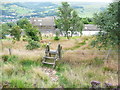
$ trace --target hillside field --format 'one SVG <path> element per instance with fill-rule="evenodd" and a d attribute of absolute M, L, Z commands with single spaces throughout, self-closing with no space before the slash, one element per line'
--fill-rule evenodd
<path fill-rule="evenodd" d="M 92 36 L 83 36 L 81 37 L 73 37 L 69 40 L 61 36 L 59 41 L 55 41 L 54 42 L 53 37 L 45 38 L 45 36 L 41 42 L 41 47 L 37 49 L 33 50 L 26 50 L 24 46 L 28 43 L 25 41 L 16 41 L 14 44 L 10 38 L 10 40 L 6 39 L 1 41 L 2 45 L 1 47 L 2 51 L 0 54 L 2 58 L 1 60 L 0 58 L 0 76 L 2 76 L 0 81 L 0 85 L 7 88 L 58 88 L 86 88 L 91 87 L 91 86 L 90 82 L 94 80 L 97 81 L 101 82 L 100 87 L 104 87 L 104 82 L 113 84 L 115 87 L 118 83 L 117 73 L 118 65 L 117 52 L 113 50 L 110 54 L 109 58 L 108 59 L 108 63 L 105 59 L 108 50 L 98 50 L 97 48 L 93 48 L 90 44 L 91 40 L 95 38 Z M 46 44 L 50 42 L 51 42 L 50 48 L 52 49 L 56 49 L 58 44 L 61 44 L 62 48 L 62 59 L 58 61 L 56 66 L 54 70 L 51 65 L 43 65 L 41 62 L 44 55 L 45 49 Z M 11 48 L 12 55 L 9 55 L 9 51 L 8 48 Z"/>

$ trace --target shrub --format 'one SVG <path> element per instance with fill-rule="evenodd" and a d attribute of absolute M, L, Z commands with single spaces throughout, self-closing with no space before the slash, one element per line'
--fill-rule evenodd
<path fill-rule="evenodd" d="M 9 61 L 12 62 L 10 61 L 15 61 L 19 58 L 17 56 L 13 55 L 3 55 L 2 57 L 3 61 Z"/>
<path fill-rule="evenodd" d="M 23 41 L 27 41 L 27 36 L 25 35 L 23 35 L 22 39 Z"/>
<path fill-rule="evenodd" d="M 56 37 L 55 35 L 54 40 L 59 40 L 60 39 L 57 35 Z"/>
<path fill-rule="evenodd" d="M 26 49 L 31 50 L 35 49 L 40 47 L 40 44 L 36 41 L 32 40 L 28 40 L 28 45 L 26 45 Z"/>
<path fill-rule="evenodd" d="M 22 32 L 20 27 L 16 25 L 17 26 L 13 26 L 11 31 L 10 32 L 11 35 L 15 37 L 13 38 L 19 41 L 21 36 L 21 32 Z"/>
<path fill-rule="evenodd" d="M 8 55 L 4 55 L 3 54 L 2 59 L 4 62 L 8 60 L 9 56 Z"/>

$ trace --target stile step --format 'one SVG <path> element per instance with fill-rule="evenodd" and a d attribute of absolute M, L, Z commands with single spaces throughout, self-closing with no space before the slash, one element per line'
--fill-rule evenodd
<path fill-rule="evenodd" d="M 46 64 L 50 64 L 54 65 L 55 63 L 44 62 L 44 61 L 41 63 Z"/>
<path fill-rule="evenodd" d="M 57 59 L 54 57 L 44 57 L 44 59 Z"/>

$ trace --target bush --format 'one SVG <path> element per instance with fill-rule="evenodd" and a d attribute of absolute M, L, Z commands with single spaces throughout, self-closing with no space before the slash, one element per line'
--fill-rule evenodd
<path fill-rule="evenodd" d="M 32 40 L 28 40 L 28 45 L 26 45 L 26 49 L 31 50 L 35 49 L 40 47 L 40 44 L 36 41 Z"/>
<path fill-rule="evenodd" d="M 14 55 L 4 55 L 3 54 L 2 59 L 5 63 L 5 61 L 11 61 L 9 62 L 14 61 L 18 59 L 18 57 Z"/>
<path fill-rule="evenodd" d="M 21 36 L 21 32 L 22 32 L 20 27 L 19 26 L 15 26 L 11 28 L 13 29 L 10 31 L 11 36 L 14 36 L 14 39 L 18 41 L 19 41 Z"/>
<path fill-rule="evenodd" d="M 56 37 L 55 35 L 54 40 L 59 40 L 60 39 L 57 35 Z"/>
<path fill-rule="evenodd" d="M 23 41 L 27 41 L 27 36 L 25 35 L 23 35 L 22 39 Z"/>
<path fill-rule="evenodd" d="M 4 62 L 8 60 L 9 56 L 8 55 L 4 55 L 3 54 L 2 59 Z"/>

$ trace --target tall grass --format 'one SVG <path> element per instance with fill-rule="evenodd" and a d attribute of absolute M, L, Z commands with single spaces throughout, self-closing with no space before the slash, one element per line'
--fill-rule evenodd
<path fill-rule="evenodd" d="M 14 65 L 10 64 L 5 64 L 3 67 L 3 73 L 7 74 L 8 75 L 12 75 L 12 73 L 13 73 L 15 69 Z"/>
<path fill-rule="evenodd" d="M 37 68 L 33 68 L 33 70 L 32 70 L 34 74 L 34 76 L 41 79 L 45 81 L 48 81 L 49 78 L 48 78 L 47 74 L 44 74 L 46 73 L 41 70 L 43 69 Z"/>
<path fill-rule="evenodd" d="M 4 49 L 2 53 L 0 53 L 2 55 L 2 59 L 0 61 L 0 73 L 2 76 L 1 84 L 2 82 L 3 84 L 7 82 L 10 84 L 9 87 L 18 88 L 68 88 L 86 88 L 91 87 L 90 82 L 94 80 L 99 81 L 101 82 L 101 86 L 104 87 L 104 82 L 111 83 L 116 86 L 118 83 L 117 73 L 118 71 L 117 53 L 115 52 L 111 52 L 110 56 L 107 63 L 104 59 L 106 57 L 107 51 L 103 50 L 97 50 L 96 48 L 92 48 L 89 44 L 91 40 L 94 37 L 83 36 L 85 37 L 74 37 L 69 40 L 65 39 L 64 37 L 60 37 L 60 41 L 54 41 L 52 37 L 47 39 L 43 38 L 45 42 L 41 48 L 31 51 L 25 50 L 25 46 L 27 43 L 22 41 L 14 43 L 14 44 L 10 42 L 8 40 L 4 41 L 3 40 L 4 48 Z M 62 56 L 62 60 L 58 61 L 57 60 L 56 68 L 53 70 L 51 67 L 43 66 L 41 62 L 42 60 L 43 55 L 44 57 L 45 45 L 49 42 L 51 42 L 51 46 L 50 44 L 51 49 L 57 50 L 56 49 L 59 42 L 62 46 L 63 52 Z M 10 56 L 8 52 L 8 46 L 10 45 L 12 44 L 12 55 Z M 54 80 L 53 79 L 57 78 L 58 79 Z"/>

